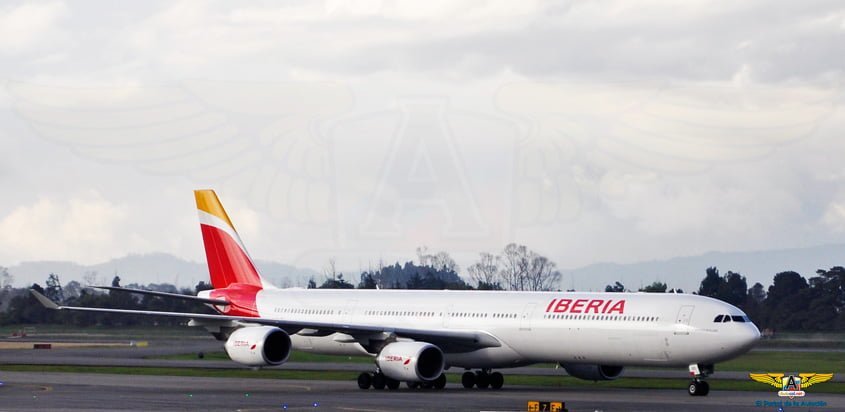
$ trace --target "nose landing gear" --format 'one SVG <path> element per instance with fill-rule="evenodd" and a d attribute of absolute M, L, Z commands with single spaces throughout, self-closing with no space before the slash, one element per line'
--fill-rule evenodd
<path fill-rule="evenodd" d="M 713 365 L 706 365 L 690 364 L 689 369 L 692 379 L 688 387 L 688 393 L 692 396 L 707 396 L 710 390 L 708 382 L 703 380 L 706 376 L 713 373 L 714 369 Z"/>
<path fill-rule="evenodd" d="M 691 382 L 688 387 L 688 393 L 692 396 L 706 396 L 709 392 L 709 386 L 708 382 L 701 380 L 696 379 Z"/>

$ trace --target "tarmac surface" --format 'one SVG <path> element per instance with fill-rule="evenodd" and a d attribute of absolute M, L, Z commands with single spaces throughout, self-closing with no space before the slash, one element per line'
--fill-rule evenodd
<path fill-rule="evenodd" d="M 229 360 L 171 360 L 154 358 L 166 355 L 203 352 L 208 353 L 222 351 L 222 343 L 209 339 L 178 341 L 152 341 L 148 347 L 98 348 L 71 348 L 48 350 L 16 349 L 0 350 L 0 371 L 3 364 L 56 365 L 114 366 L 157 367 L 232 369 L 244 369 L 245 367 Z M 350 371 L 361 372 L 373 370 L 373 363 L 288 362 L 272 369 L 316 371 Z M 628 368 L 623 373 L 623 377 L 652 378 L 671 378 L 684 379 L 688 378 L 688 371 L 683 368 L 651 369 Z M 567 376 L 565 369 L 539 366 L 499 369 L 504 375 Z M 748 380 L 748 372 L 721 371 L 717 369 L 716 373 L 707 379 L 719 380 L 723 379 L 736 380 Z M 845 374 L 835 374 L 833 382 L 845 382 Z M 446 373 L 463 373 L 462 369 L 453 368 Z"/>
<path fill-rule="evenodd" d="M 149 347 L 89 348 L 71 348 L 47 350 L 19 349 L 0 350 L 0 410 L 285 410 L 339 411 L 450 410 L 527 410 L 528 400 L 564 401 L 570 411 L 598 411 L 735 410 L 776 411 L 776 402 L 789 401 L 776 395 L 774 388 L 753 392 L 713 391 L 706 397 L 691 397 L 683 390 L 654 390 L 603 388 L 543 388 L 507 385 L 500 391 L 469 389 L 450 384 L 444 391 L 402 389 L 395 391 L 360 390 L 353 381 L 319 381 L 89 374 L 36 372 L 4 372 L 2 364 L 181 367 L 208 368 L 244 368 L 230 361 L 148 359 L 152 357 L 172 354 L 220 351 L 223 343 L 208 339 L 162 340 L 150 341 Z M 283 364 L 279 369 L 366 371 L 373 370 L 370 363 L 291 363 Z M 810 391 L 806 397 L 794 401 L 825 402 L 824 406 L 783 408 L 787 410 L 845 410 L 845 395 L 814 394 Z M 624 376 L 686 378 L 686 371 L 679 369 L 653 370 L 632 369 L 624 371 Z M 547 367 L 527 367 L 502 370 L 506 375 L 526 374 L 537 375 L 565 375 L 564 370 Z M 711 379 L 747 379 L 747 374 L 739 372 L 717 372 Z"/>
<path fill-rule="evenodd" d="M 750 411 L 777 410 L 776 406 L 757 406 L 757 402 L 782 402 L 772 391 L 748 392 L 712 391 L 708 397 L 690 397 L 685 391 L 588 388 L 569 389 L 551 388 L 507 387 L 499 391 L 464 389 L 451 384 L 443 391 L 401 389 L 394 391 L 359 390 L 353 382 L 146 376 L 21 372 L 0 372 L 4 385 L 0 386 L 0 410 L 163 410 L 229 410 L 252 411 L 288 410 L 311 411 L 411 411 L 446 410 L 477 411 L 525 411 L 529 400 L 564 401 L 569 411 L 713 411 Z M 784 408 L 788 410 L 845 410 L 845 395 L 820 394 L 804 397 L 804 402 L 825 402 L 821 407 Z"/>

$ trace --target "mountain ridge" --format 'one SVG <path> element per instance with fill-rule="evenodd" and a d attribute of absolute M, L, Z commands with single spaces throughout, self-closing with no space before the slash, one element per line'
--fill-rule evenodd
<path fill-rule="evenodd" d="M 776 273 L 792 270 L 807 278 L 814 276 L 816 270 L 845 265 L 845 244 L 827 244 L 812 247 L 733 252 L 712 251 L 697 255 L 628 263 L 600 262 L 580 267 L 560 270 L 562 276 L 560 288 L 584 291 L 603 291 L 605 286 L 619 281 L 632 291 L 656 281 L 666 282 L 669 288 L 680 288 L 687 292 L 696 291 L 708 267 L 716 266 L 723 274 L 729 270 L 744 275 L 750 288 L 756 281 L 768 287 Z M 96 283 L 110 284 L 115 274 L 120 275 L 122 284 L 170 283 L 182 287 L 193 287 L 200 281 L 208 281 L 208 274 L 205 262 L 195 262 L 165 253 L 132 254 L 97 264 L 87 265 L 66 261 L 27 261 L 8 268 L 16 286 L 25 286 L 34 283 L 42 284 L 50 273 L 57 273 L 64 284 L 73 279 L 85 283 L 86 273 L 96 272 Z M 267 260 L 255 260 L 256 265 L 261 273 L 271 282 L 279 287 L 306 286 L 309 278 L 321 283 L 322 274 L 315 270 Z M 351 281 L 356 281 L 358 273 L 347 277 Z"/>

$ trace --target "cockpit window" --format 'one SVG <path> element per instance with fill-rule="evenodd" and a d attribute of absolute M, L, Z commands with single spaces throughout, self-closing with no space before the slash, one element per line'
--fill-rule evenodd
<path fill-rule="evenodd" d="M 725 322 L 731 322 L 731 316 L 727 315 L 725 315 L 723 320 L 723 324 Z"/>
<path fill-rule="evenodd" d="M 731 317 L 734 322 L 744 322 L 746 321 L 744 316 L 733 315 Z"/>
<path fill-rule="evenodd" d="M 724 315 L 719 315 L 714 319 L 714 323 L 721 323 Z"/>

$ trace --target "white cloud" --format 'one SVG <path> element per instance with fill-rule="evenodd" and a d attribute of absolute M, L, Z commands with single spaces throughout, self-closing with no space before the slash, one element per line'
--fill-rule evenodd
<path fill-rule="evenodd" d="M 828 204 L 821 218 L 821 224 L 832 232 L 842 234 L 840 233 L 845 233 L 845 193 L 842 193 Z"/>
<path fill-rule="evenodd" d="M 0 163 L 8 194 L 0 206 L 2 258 L 100 260 L 131 252 L 164 251 L 201 260 L 202 249 L 188 195 L 196 182 L 219 191 L 253 256 L 284 260 L 286 256 L 308 256 L 319 268 L 326 254 L 348 257 L 345 267 L 411 252 L 419 241 L 471 257 L 479 249 L 497 250 L 506 240 L 520 241 L 549 254 L 562 268 L 604 260 L 641 260 L 720 249 L 763 249 L 775 246 L 804 246 L 845 240 L 845 200 L 835 195 L 842 182 L 843 121 L 831 122 L 843 100 L 835 85 L 843 84 L 842 5 L 836 3 L 692 2 L 681 8 L 663 1 L 573 3 L 331 0 L 277 4 L 195 2 L 131 3 L 20 3 L 0 7 L 0 59 L 0 82 L 0 142 L 9 161 Z M 454 135 L 485 216 L 501 224 L 503 235 L 462 243 L 434 242 L 437 224 L 422 224 L 402 241 L 357 242 L 346 230 L 368 204 L 399 120 L 398 103 L 423 95 L 442 99 L 445 123 Z M 208 150 L 218 142 L 174 119 L 188 120 L 224 140 L 224 132 L 176 103 L 222 113 L 231 127 L 233 149 Z M 146 191 L 143 196 L 125 191 L 127 180 Z M 63 198 L 63 193 L 84 193 L 94 186 L 101 193 Z M 114 127 L 132 125 L 133 141 Z M 56 171 L 27 168 L 46 160 Z M 73 39 L 75 48 L 56 47 L 61 38 Z M 337 85 L 323 93 L 316 84 Z M 174 193 L 156 197 L 163 186 Z M 154 134 L 138 125 L 155 126 Z"/>
<path fill-rule="evenodd" d="M 14 7 L 0 8 L 0 52 L 18 52 L 24 50 L 45 39 L 56 32 L 55 26 L 58 20 L 68 15 L 68 9 L 64 3 L 59 1 L 51 2 L 26 2 Z"/>
<path fill-rule="evenodd" d="M 43 198 L 31 205 L 18 207 L 0 220 L 0 255 L 7 264 L 28 260 L 69 260 L 85 263 L 96 263 L 127 253 L 133 245 L 126 241 L 127 236 L 120 231 L 120 225 L 127 221 L 128 216 L 125 208 L 109 202 L 96 193 L 89 193 L 84 196 L 65 199 Z"/>

